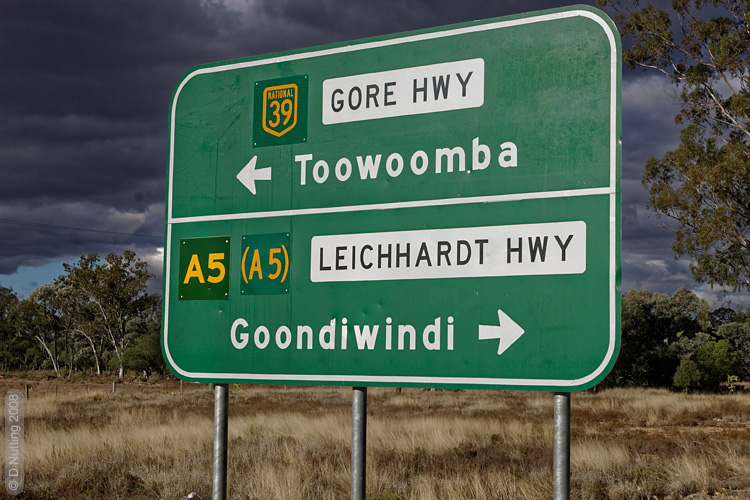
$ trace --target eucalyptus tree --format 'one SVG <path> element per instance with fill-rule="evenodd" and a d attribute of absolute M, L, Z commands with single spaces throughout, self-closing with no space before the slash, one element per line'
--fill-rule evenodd
<path fill-rule="evenodd" d="M 105 356 L 108 343 L 103 331 L 100 318 L 97 314 L 97 305 L 86 294 L 75 288 L 70 283 L 64 276 L 57 279 L 57 283 L 63 291 L 63 305 L 65 312 L 70 317 L 70 328 L 72 332 L 86 347 L 86 354 L 82 356 L 83 349 L 77 349 L 73 354 L 74 359 L 80 362 L 81 358 L 89 358 L 97 374 L 101 376 L 103 367 L 103 357 Z"/>
<path fill-rule="evenodd" d="M 18 331 L 21 335 L 34 341 L 45 355 L 54 370 L 57 377 L 61 376 L 59 345 L 68 326 L 63 306 L 63 297 L 58 286 L 54 283 L 41 286 L 29 294 L 28 298 L 20 302 L 15 309 L 14 316 Z"/>
<path fill-rule="evenodd" d="M 67 274 L 60 278 L 61 285 L 65 286 L 80 309 L 78 327 L 82 334 L 87 331 L 87 335 L 96 336 L 112 350 L 114 364 L 117 368 L 119 377 L 124 377 L 124 364 L 123 353 L 135 339 L 127 327 L 128 322 L 132 319 L 148 316 L 158 303 L 158 297 L 147 292 L 147 284 L 152 275 L 149 271 L 147 263 L 138 259 L 133 251 L 126 251 L 121 255 L 110 253 L 102 261 L 97 254 L 89 254 L 81 257 L 77 263 L 63 265 Z"/>
<path fill-rule="evenodd" d="M 16 330 L 13 315 L 15 309 L 18 303 L 18 297 L 10 288 L 0 287 L 0 354 L 3 370 L 8 370 L 9 366 L 12 361 L 13 346 L 16 335 Z"/>
<path fill-rule="evenodd" d="M 743 0 L 673 0 L 671 9 L 664 9 L 648 4 L 637 10 L 638 1 L 600 0 L 601 5 L 608 5 L 618 11 L 615 20 L 624 38 L 623 58 L 628 65 L 659 74 L 674 84 L 681 110 L 674 120 L 684 126 L 679 146 L 662 157 L 648 159 L 642 179 L 650 194 L 649 205 L 675 233 L 673 251 L 677 257 L 690 257 L 692 274 L 696 280 L 735 289 L 750 289 L 750 103 L 750 3 Z"/>

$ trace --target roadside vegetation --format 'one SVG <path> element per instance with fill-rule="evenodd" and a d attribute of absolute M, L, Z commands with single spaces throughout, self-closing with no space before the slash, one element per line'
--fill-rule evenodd
<path fill-rule="evenodd" d="M 693 292 L 680 288 L 672 296 L 644 290 L 623 294 L 621 306 L 621 349 L 615 366 L 602 385 L 608 387 L 662 387 L 688 391 L 716 391 L 726 386 L 731 391 L 738 380 L 750 381 L 750 309 L 744 312 L 726 306 L 713 309 Z"/>
<path fill-rule="evenodd" d="M 205 384 L 184 384 L 168 379 L 155 384 L 121 383 L 113 395 L 111 382 L 99 379 L 71 381 L 5 378 L 0 381 L 0 391 L 30 385 L 30 398 L 26 402 L 26 490 L 18 499 L 181 499 L 194 492 L 197 499 L 211 498 L 211 478 L 213 394 Z M 549 499 L 552 495 L 551 476 L 553 399 L 550 393 L 491 391 L 441 391 L 371 388 L 368 393 L 367 497 L 374 500 Z M 743 391 L 723 395 L 691 394 L 652 389 L 609 389 L 572 395 L 571 499 L 679 499 L 698 492 L 714 498 L 750 499 L 750 394 Z M 230 387 L 228 469 L 228 498 L 262 500 L 287 499 L 340 499 L 349 497 L 351 433 L 351 388 L 240 386 Z"/>
<path fill-rule="evenodd" d="M 26 401 L 25 491 L 18 499 L 157 499 L 210 498 L 213 418 L 213 395 L 206 385 L 181 384 L 166 371 L 159 344 L 160 297 L 147 293 L 148 268 L 131 252 L 103 258 L 91 254 L 66 267 L 66 274 L 24 298 L 0 287 L 0 391 L 29 388 L 30 399 Z M 571 498 L 590 499 L 679 499 L 695 493 L 717 498 L 750 499 L 750 336 L 750 312 L 728 306 L 713 308 L 691 291 L 679 289 L 672 296 L 648 291 L 630 291 L 622 296 L 622 335 L 620 355 L 610 375 L 597 388 L 572 396 Z M 376 388 L 369 390 L 367 452 L 367 492 L 370 500 L 547 499 L 552 495 L 552 394 L 530 392 L 425 390 Z M 230 392 L 228 498 L 255 500 L 347 498 L 350 494 L 351 396 L 350 388 L 233 386 Z"/>
<path fill-rule="evenodd" d="M 145 378 L 153 373 L 164 374 L 165 367 L 161 354 L 159 337 L 160 333 L 161 297 L 147 292 L 148 280 L 153 277 L 146 264 L 131 251 L 126 251 L 122 254 L 109 254 L 103 260 L 96 254 L 83 255 L 77 263 L 64 265 L 65 273 L 51 283 L 40 286 L 23 299 L 10 289 L 0 287 L 0 370 L 53 370 L 55 377 L 69 377 L 91 373 L 99 375 L 115 373 L 123 380 L 126 370 L 138 372 Z"/>

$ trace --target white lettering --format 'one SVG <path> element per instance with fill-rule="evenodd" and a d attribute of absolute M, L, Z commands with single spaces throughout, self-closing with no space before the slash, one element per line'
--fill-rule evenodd
<path fill-rule="evenodd" d="M 329 166 L 327 162 L 323 160 L 318 160 L 315 164 L 313 171 L 313 177 L 316 182 L 320 184 L 326 181 L 329 175 Z"/>
<path fill-rule="evenodd" d="M 434 325 L 433 323 L 425 327 L 423 331 L 423 345 L 429 350 L 440 350 L 440 319 L 439 317 L 435 319 Z"/>
<path fill-rule="evenodd" d="M 392 177 L 398 177 L 401 173 L 403 169 L 404 164 L 403 159 L 401 155 L 397 153 L 392 153 L 388 158 L 386 162 L 386 170 L 388 174 Z M 396 167 L 394 169 L 393 165 L 394 161 L 396 163 Z"/>
<path fill-rule="evenodd" d="M 295 162 L 301 162 L 301 170 L 300 179 L 301 185 L 306 185 L 306 167 L 307 161 L 311 161 L 313 158 L 313 154 L 307 154 L 305 155 L 295 155 Z"/>
<path fill-rule="evenodd" d="M 348 335 L 347 318 L 343 318 L 342 321 L 341 345 L 341 350 L 346 350 L 347 348 Z"/>
<path fill-rule="evenodd" d="M 311 327 L 307 325 L 301 325 L 297 327 L 297 350 L 302 349 L 303 341 L 303 335 L 306 335 L 307 343 L 307 349 L 310 350 L 313 348 L 313 331 Z"/>
<path fill-rule="evenodd" d="M 254 342 L 257 348 L 261 349 L 265 349 L 270 341 L 270 334 L 268 329 L 264 326 L 260 326 L 255 330 L 254 337 Z"/>
<path fill-rule="evenodd" d="M 383 155 L 377 154 L 374 160 L 372 156 L 369 155 L 364 158 L 360 156 L 357 156 L 357 162 L 360 174 L 361 179 L 364 180 L 368 178 L 374 179 L 377 178 L 381 157 Z"/>
<path fill-rule="evenodd" d="M 386 332 L 385 349 L 387 350 L 391 350 L 392 348 L 392 318 L 387 316 L 386 321 Z"/>
<path fill-rule="evenodd" d="M 454 328 L 453 324 L 454 320 L 453 316 L 448 316 L 447 337 L 447 350 L 454 350 Z"/>
<path fill-rule="evenodd" d="M 346 158 L 341 158 L 336 164 L 335 170 L 335 174 L 338 180 L 343 182 L 349 179 L 352 172 L 352 163 Z"/>
<path fill-rule="evenodd" d="M 335 330 L 336 320 L 332 319 L 329 325 L 324 326 L 320 329 L 319 334 L 319 342 L 321 347 L 326 350 L 335 349 Z"/>
<path fill-rule="evenodd" d="M 372 350 L 375 348 L 375 344 L 377 337 L 379 325 L 374 325 L 371 329 L 371 325 L 365 325 L 361 327 L 355 324 L 354 329 L 358 349 L 361 350 L 365 349 Z"/>
<path fill-rule="evenodd" d="M 419 175 L 424 174 L 427 170 L 429 162 L 427 154 L 423 151 L 420 150 L 415 152 L 411 157 L 410 166 L 414 174 Z M 421 162 L 421 166 L 417 166 L 417 162 Z"/>
<path fill-rule="evenodd" d="M 291 332 L 287 326 L 282 325 L 277 329 L 275 337 L 276 344 L 280 349 L 284 349 L 288 348 L 291 343 L 292 339 Z"/>
<path fill-rule="evenodd" d="M 416 350 L 416 332 L 415 328 L 411 325 L 399 325 L 398 332 L 398 350 L 404 350 L 404 340 L 407 333 L 409 334 L 409 350 Z"/>
<path fill-rule="evenodd" d="M 354 75 L 324 80 L 322 98 L 322 120 L 324 125 L 420 114 L 481 107 L 484 102 L 484 59 L 472 59 L 372 73 Z"/>
<path fill-rule="evenodd" d="M 437 147 L 434 151 L 434 165 L 432 169 L 436 175 L 465 173 L 471 171 L 486 171 L 490 165 L 493 153 L 490 145 L 483 144 L 478 136 L 472 139 L 470 155 L 467 162 L 467 148 L 459 145 L 448 147 Z M 383 162 L 385 174 L 392 178 L 398 178 L 405 173 L 405 155 L 399 152 L 355 155 L 359 176 L 352 177 L 354 163 L 350 158 L 342 157 L 336 160 L 334 171 L 336 179 L 342 182 L 350 181 L 355 179 L 364 180 L 377 179 L 381 174 L 380 166 Z M 308 177 L 308 165 L 312 165 L 312 175 L 316 184 L 322 184 L 328 181 L 330 176 L 330 165 L 334 165 L 334 159 L 316 159 L 313 154 L 295 155 L 295 162 L 299 164 L 300 186 L 306 186 Z M 507 141 L 500 144 L 500 151 L 497 157 L 498 165 L 503 168 L 518 167 L 518 148 L 514 142 Z M 430 170 L 431 158 L 425 150 L 416 150 L 410 155 L 409 164 L 412 175 L 422 176 Z M 386 161 L 381 160 L 385 155 Z"/>
<path fill-rule="evenodd" d="M 454 157 L 458 157 L 458 168 L 461 172 L 465 171 L 465 154 L 463 148 L 459 147 L 455 147 L 451 149 L 447 148 L 442 148 L 436 149 L 436 164 L 435 169 L 436 173 L 441 173 L 442 158 L 447 158 L 447 172 L 453 172 L 453 163 Z"/>
<path fill-rule="evenodd" d="M 333 318 L 318 329 L 318 345 L 323 350 L 337 350 L 337 338 L 341 339 L 338 345 L 338 350 L 345 351 L 349 348 L 348 339 L 350 327 L 353 331 L 357 351 L 374 351 L 379 349 L 390 351 L 395 348 L 400 351 L 418 351 L 417 340 L 418 330 L 412 324 L 402 324 L 394 325 L 393 318 L 389 316 L 385 319 L 384 335 L 381 335 L 383 325 L 378 323 L 350 325 L 347 317 Z M 254 330 L 253 345 L 258 350 L 271 349 L 286 350 L 291 348 L 300 351 L 313 349 L 313 328 L 309 325 L 298 325 L 294 327 L 284 324 L 275 326 L 274 342 L 271 343 L 270 327 L 266 325 L 257 325 Z M 447 350 L 454 350 L 454 316 L 448 316 L 445 322 L 441 316 L 437 316 L 433 321 L 422 328 L 421 347 L 428 351 L 439 351 L 444 347 L 442 340 L 445 336 Z M 237 318 L 230 329 L 230 341 L 235 349 L 242 350 L 249 346 L 249 333 L 240 329 L 247 329 L 250 324 L 243 318 Z M 296 329 L 297 341 L 292 343 L 293 329 Z M 21 438 L 15 434 L 10 434 L 13 439 Z M 396 341 L 394 346 L 394 329 L 396 334 Z M 10 430 L 15 430 L 11 425 Z"/>
<path fill-rule="evenodd" d="M 483 144 L 479 144 L 479 139 L 477 136 L 472 142 L 472 170 L 482 170 L 486 169 L 489 165 L 491 161 L 491 155 L 489 147 Z M 480 154 L 484 156 L 480 160 Z"/>
<path fill-rule="evenodd" d="M 516 145 L 511 142 L 506 142 L 501 144 L 502 150 L 498 158 L 498 162 L 500 166 L 504 168 L 513 167 L 517 167 L 517 158 L 518 154 Z"/>
<path fill-rule="evenodd" d="M 581 221 L 550 223 L 470 227 L 367 233 L 335 234 L 312 236 L 310 246 L 310 278 L 312 282 L 376 281 L 422 279 L 579 274 L 586 271 L 586 223 Z"/>
<path fill-rule="evenodd" d="M 248 323 L 242 318 L 238 318 L 233 324 L 231 328 L 230 335 L 231 341 L 233 346 L 237 349 L 243 349 L 248 344 L 249 340 L 249 333 L 240 333 L 240 340 L 238 341 L 236 336 L 236 332 L 239 327 L 246 328 L 248 327 Z"/>

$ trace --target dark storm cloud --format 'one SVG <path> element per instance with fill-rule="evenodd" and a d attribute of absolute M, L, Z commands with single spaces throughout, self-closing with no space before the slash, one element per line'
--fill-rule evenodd
<path fill-rule="evenodd" d="M 507 0 L 502 2 L 438 0 L 432 1 L 393 1 L 375 2 L 367 0 L 356 0 L 344 2 L 310 2 L 302 0 L 263 0 L 257 4 L 273 18 L 283 20 L 293 26 L 304 26 L 314 32 L 330 34 L 330 41 L 339 41 L 468 21 L 569 5 L 571 2 L 555 1 L 531 2 L 523 0 Z"/>
<path fill-rule="evenodd" d="M 37 265 L 52 261 L 73 260 L 89 252 L 104 254 L 131 248 L 150 262 L 158 264 L 163 240 L 168 114 L 173 88 L 192 67 L 201 64 L 466 21 L 570 5 L 567 1 L 530 2 L 526 0 L 486 1 L 256 0 L 121 0 L 104 2 L 91 0 L 25 0 L 0 3 L 0 68 L 0 172 L 0 274 L 11 273 L 21 265 Z M 665 290 L 691 282 L 685 261 L 675 261 L 669 248 L 673 236 L 645 209 L 647 194 L 640 181 L 645 160 L 675 147 L 680 135 L 672 120 L 677 110 L 664 79 L 625 69 L 623 75 L 623 287 Z M 27 226 L 7 221 L 33 222 Z M 69 227 L 94 230 L 77 232 Z"/>
<path fill-rule="evenodd" d="M 0 188 L 0 274 L 12 273 L 19 265 L 34 265 L 53 260 L 70 259 L 89 252 L 106 253 L 131 246 L 153 253 L 160 244 L 158 239 L 7 223 L 17 221 L 144 235 L 162 235 L 167 149 L 166 133 L 170 95 L 183 74 L 198 64 L 513 13 L 529 10 L 528 2 L 468 2 L 270 1 L 127 0 L 106 2 L 74 0 L 62 1 L 32 1 L 0 3 L 0 67 L 4 68 L 0 84 L 0 167 L 4 176 Z M 544 2 L 534 7 L 561 6 L 564 2 Z"/>
<path fill-rule="evenodd" d="M 217 44 L 227 43 L 222 33 L 238 24 L 221 6 L 204 9 L 200 2 L 150 1 L 107 2 L 76 1 L 56 2 L 7 2 L 0 5 L 0 65 L 4 71 L 0 83 L 0 161 L 4 180 L 0 185 L 0 219 L 7 221 L 27 221 L 59 226 L 144 235 L 162 235 L 165 185 L 166 139 L 168 104 L 174 84 L 189 67 L 216 57 Z M 88 252 L 106 253 L 132 247 L 151 254 L 161 243 L 159 239 L 0 222 L 0 273 L 10 273 L 20 265 L 34 265 L 49 261 L 74 258 Z"/>
<path fill-rule="evenodd" d="M 623 177 L 628 179 L 641 178 L 644 165 L 650 157 L 661 157 L 665 152 L 675 149 L 679 143 L 680 127 L 675 124 L 674 120 L 680 109 L 675 93 L 677 89 L 662 76 L 654 74 L 645 74 L 638 69 L 627 74 L 628 78 L 624 78 L 622 91 L 623 113 Z"/>
<path fill-rule="evenodd" d="M 44 199 L 105 201 L 121 209 L 130 208 L 137 195 L 163 201 L 165 148 L 167 106 L 172 87 L 181 73 L 207 56 L 221 24 L 231 24 L 219 9 L 202 10 L 197 2 L 32 2 L 5 3 L 0 8 L 0 33 L 5 49 L 0 54 L 4 75 L 0 82 L 0 113 L 3 117 L 0 136 L 0 163 L 10 178 L 0 186 L 0 199 L 4 202 L 34 203 Z"/>
<path fill-rule="evenodd" d="M 622 170 L 622 291 L 645 289 L 669 293 L 682 286 L 690 287 L 693 283 L 687 259 L 675 260 L 671 247 L 675 234 L 664 227 L 666 221 L 658 219 L 655 213 L 647 208 L 649 193 L 642 183 L 643 169 L 648 159 L 652 157 L 659 158 L 679 144 L 679 127 L 674 124 L 674 116 L 680 111 L 675 95 L 675 87 L 664 78 L 654 74 L 647 74 L 640 70 L 625 71 L 623 77 L 622 94 L 623 147 Z"/>

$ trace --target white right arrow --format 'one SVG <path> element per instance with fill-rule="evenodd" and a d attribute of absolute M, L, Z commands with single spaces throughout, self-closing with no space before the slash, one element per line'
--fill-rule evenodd
<path fill-rule="evenodd" d="M 497 354 L 500 355 L 504 352 L 524 334 L 524 330 L 506 314 L 498 308 L 499 326 L 489 325 L 479 325 L 479 340 L 498 339 L 500 340 Z"/>
<path fill-rule="evenodd" d="M 256 169 L 257 156 L 254 156 L 236 176 L 239 181 L 254 195 L 256 194 L 255 180 L 271 180 L 271 167 Z"/>

